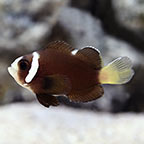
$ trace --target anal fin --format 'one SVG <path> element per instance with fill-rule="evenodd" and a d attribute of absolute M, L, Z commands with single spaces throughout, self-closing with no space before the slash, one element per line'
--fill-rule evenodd
<path fill-rule="evenodd" d="M 100 97 L 104 94 L 104 91 L 101 85 L 94 85 L 96 86 L 86 89 L 87 90 L 76 91 L 68 95 L 68 98 L 73 101 L 76 102 L 86 102 L 94 100 Z"/>
<path fill-rule="evenodd" d="M 59 103 L 56 97 L 53 96 L 48 94 L 36 94 L 37 98 L 40 103 L 41 104 L 46 107 L 53 106 L 58 106 L 59 104 Z"/>

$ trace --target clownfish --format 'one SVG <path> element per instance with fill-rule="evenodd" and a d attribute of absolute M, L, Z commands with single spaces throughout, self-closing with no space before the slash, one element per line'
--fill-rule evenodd
<path fill-rule="evenodd" d="M 18 84 L 25 88 L 26 88 L 35 93 L 37 98 L 40 103 L 46 107 L 59 105 L 59 100 L 58 102 L 57 96 L 64 95 L 68 97 L 70 101 L 79 102 L 86 102 L 94 100 L 100 97 L 105 93 L 103 89 L 102 84 L 123 84 L 128 82 L 133 77 L 134 73 L 131 60 L 127 57 L 120 57 L 110 63 L 106 66 L 103 66 L 102 58 L 99 50 L 91 46 L 88 46 L 81 49 L 75 49 L 68 44 L 62 41 L 56 41 L 48 44 L 46 48 L 18 58 L 12 63 L 10 67 L 8 67 L 8 71 Z"/>

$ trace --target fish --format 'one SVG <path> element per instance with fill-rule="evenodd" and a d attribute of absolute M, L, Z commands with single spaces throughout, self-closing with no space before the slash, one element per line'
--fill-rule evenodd
<path fill-rule="evenodd" d="M 94 47 L 90 46 L 85 47 L 80 49 L 76 49 L 67 43 L 63 41 L 55 41 L 51 42 L 44 48 L 26 55 L 16 58 L 8 68 L 9 73 L 15 80 L 19 85 L 33 92 L 36 96 L 39 103 L 46 107 L 54 106 L 58 106 L 59 102 L 57 97 L 62 95 L 67 97 L 70 101 L 83 103 L 95 100 L 99 98 L 104 95 L 104 90 L 102 86 L 104 84 L 124 84 L 130 81 L 134 75 L 134 71 L 132 68 L 132 63 L 130 59 L 126 56 L 117 58 L 106 66 L 103 65 L 102 57 L 99 50 Z"/>

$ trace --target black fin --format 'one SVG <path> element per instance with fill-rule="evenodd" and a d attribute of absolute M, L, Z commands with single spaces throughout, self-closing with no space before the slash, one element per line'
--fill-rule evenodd
<path fill-rule="evenodd" d="M 43 89 L 44 89 L 46 93 L 53 94 L 66 94 L 70 92 L 71 88 L 70 80 L 65 76 L 64 75 L 60 75 L 56 74 L 58 75 L 51 75 L 44 78 L 43 85 Z"/>
<path fill-rule="evenodd" d="M 70 54 L 72 50 L 73 51 L 75 49 L 71 47 L 73 46 L 71 46 L 67 43 L 63 41 L 55 41 L 50 43 L 49 43 L 46 48 L 51 49 L 57 49 L 58 51 Z"/>
<path fill-rule="evenodd" d="M 104 91 L 101 85 L 95 85 L 95 86 L 85 90 L 77 91 L 69 95 L 68 96 L 69 99 L 75 102 L 86 102 L 94 100 L 100 97 L 104 94 Z"/>
<path fill-rule="evenodd" d="M 53 106 L 58 106 L 59 104 L 59 103 L 56 97 L 53 96 L 48 94 L 36 94 L 37 98 L 40 103 L 41 104 L 46 107 Z"/>
<path fill-rule="evenodd" d="M 89 64 L 95 69 L 98 70 L 102 68 L 102 59 L 100 53 L 96 48 L 90 47 L 84 47 L 84 48 L 79 50 L 76 54 L 76 56 L 77 56 L 84 61 L 85 61 Z"/>

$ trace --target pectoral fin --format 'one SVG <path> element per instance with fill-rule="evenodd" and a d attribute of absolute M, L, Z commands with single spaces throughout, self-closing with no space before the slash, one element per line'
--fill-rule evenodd
<path fill-rule="evenodd" d="M 44 78 L 43 83 L 43 88 L 45 91 L 45 93 L 54 94 L 65 94 L 69 93 L 70 89 L 71 91 L 71 86 L 70 81 L 67 77 L 63 75 L 58 75 L 58 74 L 56 75 L 51 75 Z"/>
<path fill-rule="evenodd" d="M 56 97 L 53 96 L 49 94 L 36 94 L 38 100 L 40 104 L 41 104 L 46 107 L 53 106 L 58 106 L 59 104 L 59 103 Z"/>

